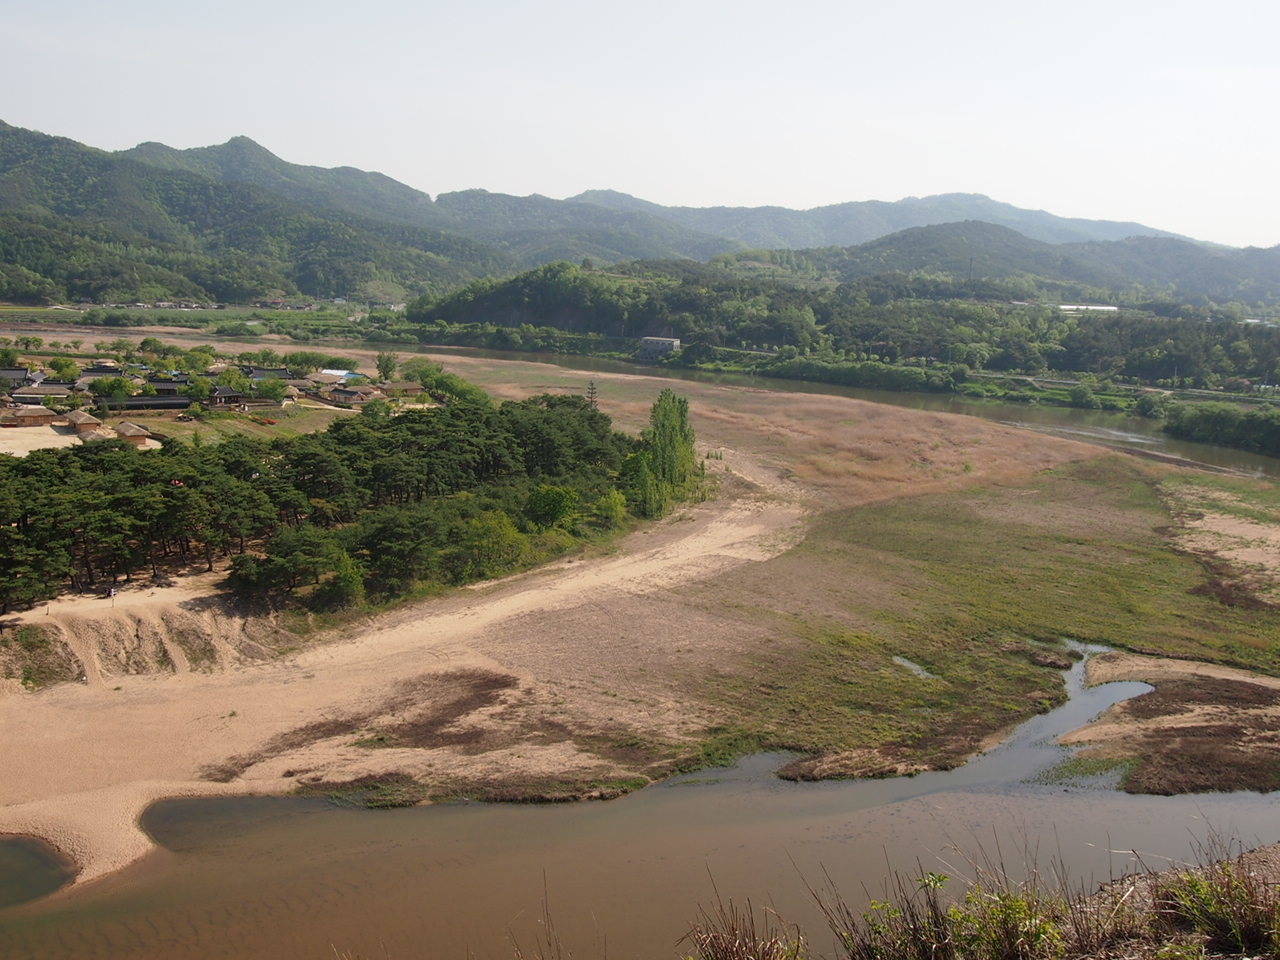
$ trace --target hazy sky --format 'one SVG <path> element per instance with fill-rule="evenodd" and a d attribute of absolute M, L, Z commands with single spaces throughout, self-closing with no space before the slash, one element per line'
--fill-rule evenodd
<path fill-rule="evenodd" d="M 432 194 L 466 188 L 565 197 L 590 188 L 612 188 L 665 204 L 815 206 L 846 201 L 970 191 L 1066 216 L 1131 220 L 1226 244 L 1270 246 L 1280 243 L 1280 127 L 1275 114 L 1280 85 L 1280 5 L 1273 2 L 1106 0 L 933 2 L 651 0 L 647 3 L 476 0 L 451 2 L 231 0 L 202 4 L 171 0 L 0 0 L 6 39 L 0 89 L 0 119 L 110 150 L 153 139 L 176 147 L 207 146 L 243 133 L 290 162 L 377 170 Z"/>

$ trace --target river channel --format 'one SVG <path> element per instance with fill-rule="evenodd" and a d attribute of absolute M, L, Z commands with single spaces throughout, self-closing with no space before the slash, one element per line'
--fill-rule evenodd
<path fill-rule="evenodd" d="M 426 346 L 418 348 L 397 346 L 397 350 L 550 364 L 565 369 L 584 372 L 640 374 L 678 380 L 699 381 L 791 393 L 843 396 L 889 405 L 973 416 L 1137 453 L 1151 453 L 1195 464 L 1259 477 L 1280 478 L 1280 460 L 1222 446 L 1179 440 L 1164 433 L 1158 420 L 1107 411 L 977 399 L 946 393 L 921 393 L 872 390 L 794 380 L 656 366 L 643 366 L 613 359 L 557 354 Z"/>
<path fill-rule="evenodd" d="M 1115 703 L 1150 689 L 1134 682 L 1082 688 L 1083 665 L 1077 664 L 1067 675 L 1070 699 L 1063 707 L 1025 722 L 1003 745 L 957 770 L 889 780 L 797 784 L 777 780 L 770 772 L 787 758 L 775 754 L 750 758 L 735 768 L 687 775 L 616 801 L 552 806 L 463 804 L 374 812 L 336 808 L 321 800 L 266 798 L 165 801 L 150 808 L 142 823 L 163 848 L 125 872 L 94 886 L 0 911 L 0 954 L 7 958 L 323 958 L 511 957 L 513 939 L 529 953 L 537 947 L 544 899 L 567 948 L 580 958 L 671 958 L 698 907 L 719 895 L 769 906 L 809 929 L 819 949 L 827 942 L 805 882 L 822 886 L 829 877 L 855 905 L 878 893 L 889 869 L 965 874 L 971 857 L 1000 858 L 1016 875 L 1030 859 L 1044 872 L 1060 861 L 1078 883 L 1089 885 L 1142 865 L 1157 868 L 1190 856 L 1212 829 L 1253 845 L 1280 840 L 1280 801 L 1250 793 L 1172 798 L 1130 797 L 1098 784 L 1047 784 L 1036 778 L 1069 754 L 1052 741 Z"/>

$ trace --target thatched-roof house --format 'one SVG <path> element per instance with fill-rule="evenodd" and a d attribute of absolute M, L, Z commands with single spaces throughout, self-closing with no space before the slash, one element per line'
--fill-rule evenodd
<path fill-rule="evenodd" d="M 367 385 L 356 385 L 350 386 L 336 387 L 329 391 L 328 398 L 335 403 L 362 404 L 374 399 L 382 398 L 384 394 L 377 388 Z"/>
<path fill-rule="evenodd" d="M 6 410 L 0 419 L 0 423 L 20 427 L 51 426 L 58 415 L 54 411 L 42 406 L 25 405 Z"/>
<path fill-rule="evenodd" d="M 33 404 L 41 404 L 47 397 L 56 400 L 66 400 L 70 398 L 74 389 L 71 385 L 55 384 L 43 384 L 16 387 L 11 390 L 11 396 L 17 401 Z"/>
<path fill-rule="evenodd" d="M 83 410 L 74 410 L 65 415 L 66 420 L 79 436 L 95 430 L 102 426 L 102 420 Z"/>
<path fill-rule="evenodd" d="M 425 391 L 421 383 L 414 381 L 383 381 L 377 385 L 387 396 L 417 397 Z"/>
<path fill-rule="evenodd" d="M 117 436 L 141 448 L 145 446 L 148 440 L 152 439 L 152 433 L 144 427 L 129 421 L 122 421 L 113 427 Z"/>

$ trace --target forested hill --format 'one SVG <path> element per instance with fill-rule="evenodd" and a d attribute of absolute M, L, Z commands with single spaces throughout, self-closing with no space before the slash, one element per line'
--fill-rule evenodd
<path fill-rule="evenodd" d="M 430 196 L 383 175 L 347 167 L 329 169 L 288 163 L 247 137 L 240 136 L 216 146 L 178 150 L 160 143 L 148 142 L 115 154 L 119 157 L 137 160 L 152 166 L 196 174 L 211 179 L 256 186 L 286 199 L 327 210 L 409 226 L 440 230 L 453 230 L 452 218 L 436 207 Z"/>
<path fill-rule="evenodd" d="M 1063 243 L 1121 239 L 1132 236 L 1177 236 L 1171 233 L 1136 223 L 1059 217 L 1046 212 L 1023 209 L 979 194 L 954 193 L 888 202 L 874 201 L 849 202 L 799 211 L 775 206 L 755 207 L 666 207 L 611 190 L 592 190 L 571 199 L 617 210 L 648 214 L 691 229 L 737 241 L 753 248 L 788 249 L 856 245 L 912 227 L 976 220 L 1008 227 L 1026 236 L 1049 243 Z"/>
<path fill-rule="evenodd" d="M 408 319 L 424 324 L 487 323 L 510 328 L 526 324 L 615 337 L 672 336 L 712 346 L 814 347 L 826 336 L 841 349 L 905 356 L 963 356 L 959 343 L 976 342 L 972 314 L 998 315 L 1022 302 L 1039 311 L 1045 304 L 1091 302 L 1139 309 L 1150 315 L 1200 322 L 1206 319 L 1244 319 L 1258 312 L 1270 315 L 1280 306 L 1280 249 L 1219 250 L 1166 237 L 1069 245 L 1048 245 L 992 224 L 968 222 L 912 229 L 857 247 L 799 251 L 758 251 L 720 256 L 707 265 L 688 262 L 634 262 L 599 270 L 583 270 L 561 261 L 505 280 L 482 281 L 444 297 L 423 297 L 409 305 Z"/>
<path fill-rule="evenodd" d="M 299 204 L 252 185 L 215 180 L 187 171 L 162 169 L 61 139 L 0 124 L 0 300 L 85 299 L 98 301 L 173 298 L 237 301 L 272 295 L 349 296 L 360 293 L 372 299 L 399 299 L 409 294 L 453 289 L 473 278 L 512 270 L 510 260 L 493 248 L 453 234 L 330 212 Z"/>
<path fill-rule="evenodd" d="M 845 282 L 892 274 L 926 273 L 974 283 L 977 291 L 985 281 L 1001 281 L 1009 293 L 1023 296 L 1084 297 L 1112 302 L 1161 296 L 1189 302 L 1272 304 L 1280 302 L 1280 247 L 1239 249 L 1214 247 L 1169 237 L 1133 237 L 1122 240 L 1064 244 L 1052 244 L 1034 240 L 1008 228 L 985 222 L 970 221 L 907 229 L 858 246 L 799 251 L 751 252 L 725 256 L 719 262 L 739 271 L 751 269 Z"/>
<path fill-rule="evenodd" d="M 740 244 L 639 212 L 618 210 L 582 202 L 555 200 L 537 195 L 518 197 L 477 189 L 431 196 L 383 175 L 344 167 L 330 169 L 287 163 L 247 137 L 236 137 L 224 144 L 180 151 L 157 143 L 146 143 L 117 155 L 167 169 L 184 171 L 230 183 L 250 184 L 314 209 L 372 218 L 394 224 L 447 232 L 497 248 L 521 269 L 561 259 L 613 262 L 632 259 L 681 258 L 706 259 Z"/>
<path fill-rule="evenodd" d="M 165 299 L 242 301 L 273 296 L 348 297 L 387 302 L 458 288 L 475 277 L 500 275 L 559 259 L 707 258 L 736 245 L 649 217 L 539 197 L 516 198 L 477 190 L 445 195 L 437 200 L 381 175 L 347 168 L 328 170 L 287 163 L 244 137 L 220 146 L 182 152 L 151 143 L 117 154 L 0 123 L 0 300 L 27 302 L 88 299 L 96 302 Z"/>
<path fill-rule="evenodd" d="M 482 281 L 452 295 L 410 303 L 407 319 L 421 326 L 420 341 L 505 347 L 539 341 L 538 327 L 556 327 L 581 337 L 680 337 L 685 348 L 669 362 L 681 365 L 722 365 L 780 376 L 900 389 L 948 389 L 955 384 L 945 366 L 1039 374 L 1049 370 L 1128 378 L 1137 382 L 1211 387 L 1231 377 L 1272 384 L 1280 378 L 1280 328 L 1248 322 L 1241 304 L 1190 304 L 1160 296 L 1127 300 L 1115 311 L 1060 310 L 1050 303 L 1021 300 L 1026 291 L 1044 290 L 1043 282 L 1025 277 L 974 280 L 942 274 L 885 273 L 845 283 L 795 282 L 733 272 L 723 264 L 635 263 L 603 272 L 558 262 L 504 281 Z M 1089 288 L 1060 283 L 1057 289 L 1077 304 Z M 818 367 L 832 363 L 862 365 L 847 375 Z"/>

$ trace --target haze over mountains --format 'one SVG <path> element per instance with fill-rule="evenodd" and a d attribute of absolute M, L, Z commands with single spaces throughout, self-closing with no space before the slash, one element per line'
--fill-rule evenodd
<path fill-rule="evenodd" d="M 324 169 L 287 163 L 246 137 L 237 137 L 219 146 L 179 150 L 155 143 L 145 143 L 116 155 L 138 159 L 151 165 L 186 171 L 225 181 L 251 184 L 303 203 L 316 204 L 340 212 L 458 233 L 477 239 L 502 241 L 510 236 L 609 225 L 615 230 L 649 236 L 640 243 L 666 243 L 665 252 L 634 247 L 642 252 L 610 251 L 605 260 L 678 254 L 702 259 L 737 246 L 798 249 L 859 244 L 906 228 L 974 219 L 1005 226 L 1032 238 L 1052 243 L 1121 239 L 1135 235 L 1172 237 L 1176 235 L 1135 223 L 1062 218 L 1042 211 L 1025 210 L 976 194 L 951 194 L 889 202 L 875 201 L 850 202 L 802 211 L 776 207 L 667 207 L 611 190 L 590 190 L 561 202 L 540 196 L 516 197 L 477 189 L 431 196 L 386 177 L 349 168 Z M 583 204 L 613 212 L 613 218 L 582 208 Z M 664 231 L 655 221 L 665 222 L 683 229 Z"/>
<path fill-rule="evenodd" d="M 976 220 L 1008 227 L 1030 238 L 1052 243 L 1123 239 L 1132 236 L 1178 236 L 1137 223 L 1064 218 L 1041 211 L 1026 210 L 977 194 L 944 194 L 920 198 L 912 197 L 893 202 L 877 201 L 848 202 L 800 211 L 777 207 L 665 207 L 613 191 L 597 190 L 582 193 L 570 199 L 612 209 L 644 212 L 693 229 L 762 249 L 799 249 L 860 244 L 907 228 L 970 220 Z"/>
<path fill-rule="evenodd" d="M 804 251 L 803 257 L 813 264 L 818 275 L 845 282 L 891 273 L 929 272 L 959 278 L 1002 280 L 1034 277 L 1043 287 L 1051 284 L 1094 289 L 1081 295 L 1103 297 L 1110 293 L 1135 299 L 1150 296 L 1187 300 L 1209 299 L 1218 302 L 1271 303 L 1280 293 L 1280 247 L 1265 249 L 1212 247 L 1172 237 L 1135 236 L 1114 240 L 1048 244 L 996 223 L 970 220 L 905 229 L 859 245 Z"/>
<path fill-rule="evenodd" d="M 1064 218 L 968 194 L 847 203 L 801 211 L 777 207 L 715 208 L 666 207 L 608 190 L 593 190 L 565 200 L 470 190 L 431 196 L 383 175 L 344 167 L 328 169 L 288 163 L 244 136 L 216 146 L 181 150 L 150 142 L 115 154 L 0 123 L 0 299 L 28 302 L 65 299 L 112 300 L 194 298 L 242 302 L 266 295 L 343 296 L 386 301 L 455 289 L 476 278 L 506 275 L 553 261 L 705 260 L 750 249 L 811 250 L 808 261 L 833 280 L 875 271 L 1038 277 L 1125 290 L 1150 287 L 1169 295 L 1262 301 L 1280 299 L 1280 249 L 1243 251 L 1200 244 L 1142 224 Z"/>

